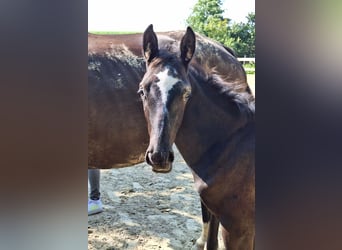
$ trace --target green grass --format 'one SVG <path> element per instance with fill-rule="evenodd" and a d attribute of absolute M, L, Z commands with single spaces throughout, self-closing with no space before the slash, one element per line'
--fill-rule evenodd
<path fill-rule="evenodd" d="M 107 35 L 122 34 L 133 34 L 140 33 L 142 32 L 128 31 L 88 31 L 89 33 L 96 34 Z"/>
<path fill-rule="evenodd" d="M 247 74 L 254 74 L 255 72 L 255 64 L 253 63 L 244 63 L 243 66 Z"/>
<path fill-rule="evenodd" d="M 245 63 L 242 65 L 246 68 L 254 68 L 255 70 L 255 63 Z"/>

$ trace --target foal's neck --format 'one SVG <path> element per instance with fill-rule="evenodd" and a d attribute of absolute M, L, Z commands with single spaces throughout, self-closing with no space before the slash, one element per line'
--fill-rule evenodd
<path fill-rule="evenodd" d="M 218 97 L 216 93 L 212 93 L 211 91 L 217 91 L 211 86 L 204 86 L 208 83 L 199 83 L 194 76 L 190 76 L 190 78 L 193 83 L 193 94 L 187 105 L 182 124 L 178 132 L 176 140 L 176 144 L 185 160 L 190 167 L 192 167 L 202 160 L 206 153 L 214 148 L 218 145 L 223 145 L 229 142 L 236 133 L 240 133 L 247 125 L 255 121 L 251 120 L 248 120 L 245 116 L 237 114 L 237 108 L 233 102 L 229 104 L 223 95 Z M 221 107 L 219 102 L 223 102 L 226 101 L 227 105 L 227 111 Z M 222 100 L 218 98 L 223 98 Z"/>

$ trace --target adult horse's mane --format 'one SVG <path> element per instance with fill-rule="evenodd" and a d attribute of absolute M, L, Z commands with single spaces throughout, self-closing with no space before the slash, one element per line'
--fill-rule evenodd
<path fill-rule="evenodd" d="M 241 118 L 244 118 L 246 122 L 254 120 L 255 116 L 255 100 L 253 96 L 250 92 L 246 91 L 242 92 L 235 90 L 239 88 L 235 84 L 231 84 L 226 81 L 219 75 L 215 73 L 207 73 L 197 67 L 190 67 L 190 73 L 201 86 L 206 94 L 216 95 L 212 99 L 215 104 L 223 111 L 231 114 L 233 110 L 229 110 L 233 107 L 236 110 L 232 113 Z"/>

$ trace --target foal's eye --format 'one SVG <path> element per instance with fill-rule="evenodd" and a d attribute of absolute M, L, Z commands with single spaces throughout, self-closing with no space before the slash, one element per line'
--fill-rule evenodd
<path fill-rule="evenodd" d="M 187 101 L 191 96 L 191 92 L 190 91 L 186 91 L 188 92 L 185 92 L 183 98 Z"/>

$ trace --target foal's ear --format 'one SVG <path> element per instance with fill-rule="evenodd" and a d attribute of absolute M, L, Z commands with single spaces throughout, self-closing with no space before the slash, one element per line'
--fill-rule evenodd
<path fill-rule="evenodd" d="M 153 26 L 151 23 L 145 31 L 143 35 L 143 53 L 147 63 L 150 63 L 154 58 L 158 56 L 159 51 L 158 46 L 158 40 L 156 35 L 154 31 L 153 30 Z"/>
<path fill-rule="evenodd" d="M 187 29 L 186 33 L 183 37 L 181 41 L 180 49 L 181 51 L 181 58 L 184 65 L 187 66 L 194 54 L 196 41 L 195 33 L 193 31 L 190 27 L 187 27 Z"/>

